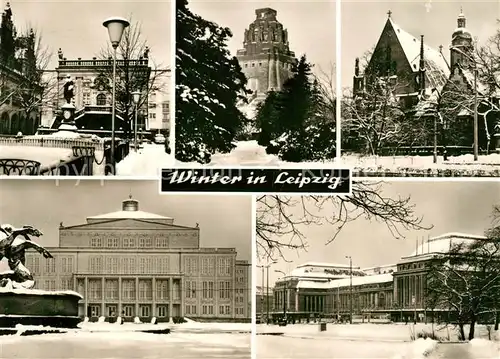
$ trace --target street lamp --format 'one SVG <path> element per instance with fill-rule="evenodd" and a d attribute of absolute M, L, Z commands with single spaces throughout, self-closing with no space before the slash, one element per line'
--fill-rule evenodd
<path fill-rule="evenodd" d="M 474 161 L 478 161 L 478 118 L 477 114 L 478 110 L 478 102 L 477 79 L 477 63 L 473 57 L 463 52 L 460 48 L 460 46 L 450 46 L 450 50 L 454 50 L 458 52 L 464 56 L 473 63 L 474 89 L 474 147 Z M 474 52 L 476 45 L 474 41 Z"/>
<path fill-rule="evenodd" d="M 280 270 L 275 270 L 276 273 L 280 273 L 283 274 L 284 283 L 283 296 L 283 319 L 285 322 L 285 323 L 287 322 L 286 317 L 287 299 L 287 295 L 288 287 L 286 279 L 285 281 L 286 273 Z"/>
<path fill-rule="evenodd" d="M 103 22 L 103 26 L 107 28 L 109 36 L 113 49 L 113 66 L 112 89 L 112 121 L 111 128 L 112 132 L 111 137 L 111 149 L 110 153 L 111 161 L 111 173 L 114 175 L 116 171 L 115 166 L 115 130 L 116 108 L 116 50 L 120 42 L 125 28 L 131 24 L 127 20 L 118 17 L 114 17 L 108 19 Z"/>
<path fill-rule="evenodd" d="M 266 308 L 267 316 L 266 321 L 268 325 L 269 323 L 269 310 L 270 312 L 269 303 L 269 267 L 277 262 L 274 261 L 266 265 L 257 265 L 257 268 L 262 268 L 262 285 L 264 285 L 264 268 L 266 271 L 267 278 L 266 291 Z M 264 291 L 262 291 L 262 295 L 264 295 Z"/>
<path fill-rule="evenodd" d="M 137 153 L 138 144 L 137 137 L 137 130 L 138 122 L 137 118 L 138 114 L 138 104 L 140 100 L 141 92 L 139 91 L 135 91 L 133 92 L 132 93 L 132 98 L 135 105 L 135 113 L 134 132 L 134 148 Z"/>
<path fill-rule="evenodd" d="M 345 256 L 345 258 L 349 259 L 349 264 L 350 282 L 350 289 L 349 287 L 350 295 L 350 301 L 349 299 L 350 308 L 349 323 L 352 324 L 353 320 L 353 301 L 352 282 L 352 257 L 350 256 Z"/>

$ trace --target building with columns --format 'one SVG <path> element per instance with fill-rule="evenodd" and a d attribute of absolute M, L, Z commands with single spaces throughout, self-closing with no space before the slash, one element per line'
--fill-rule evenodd
<path fill-rule="evenodd" d="M 352 267 L 352 279 L 349 266 L 319 263 L 308 263 L 299 266 L 290 273 L 277 281 L 273 290 L 274 296 L 274 310 L 271 316 L 276 319 L 282 317 L 285 312 L 289 320 L 299 320 L 323 317 L 338 318 L 347 320 L 351 312 L 351 298 L 353 317 L 363 321 L 373 319 L 390 319 L 394 321 L 422 320 L 429 318 L 429 309 L 426 300 L 426 272 L 432 259 L 437 255 L 448 252 L 454 243 L 473 243 L 486 237 L 457 233 L 448 233 L 418 242 L 414 252 L 401 258 L 396 265 L 387 265 L 363 269 Z M 434 308 L 432 315 L 437 316 L 441 315 L 439 308 Z"/>
<path fill-rule="evenodd" d="M 101 316 L 112 318 L 122 315 L 127 321 L 136 316 L 144 320 L 149 320 L 153 317 L 165 322 L 174 317 L 187 317 L 199 320 L 246 321 L 250 316 L 249 304 L 250 298 L 250 262 L 238 259 L 235 248 L 205 248 L 200 246 L 200 228 L 183 226 L 175 223 L 173 218 L 140 210 L 138 200 L 130 198 L 123 201 L 120 211 L 87 217 L 86 223 L 70 226 L 61 225 L 59 229 L 59 247 L 47 248 L 53 255 L 54 259 L 46 259 L 35 253 L 27 253 L 26 264 L 34 274 L 37 288 L 48 290 L 75 290 L 83 296 L 79 309 L 80 315 L 95 319 Z"/>
<path fill-rule="evenodd" d="M 295 53 L 291 51 L 289 45 L 288 32 L 277 19 L 277 11 L 270 8 L 261 8 L 255 10 L 256 18 L 244 32 L 243 48 L 237 51 L 236 57 L 248 81 L 247 86 L 252 92 L 250 99 L 250 107 L 254 108 L 262 101 L 266 98 L 268 92 L 273 90 L 277 91 L 281 90 L 283 83 L 292 75 L 292 68 L 296 61 Z"/>

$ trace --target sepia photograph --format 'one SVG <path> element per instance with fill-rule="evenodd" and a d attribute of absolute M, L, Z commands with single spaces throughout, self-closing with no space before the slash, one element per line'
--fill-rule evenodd
<path fill-rule="evenodd" d="M 319 1 L 277 1 L 266 2 L 252 1 L 177 0 L 176 16 L 175 160 L 178 165 L 263 165 L 282 166 L 301 163 L 334 163 L 336 155 L 336 79 L 335 2 L 327 0 Z"/>
<path fill-rule="evenodd" d="M 250 358 L 252 271 L 252 196 L 180 195 L 159 194 L 157 181 L 125 180 L 118 181 L 32 180 L 28 181 L 4 179 L 0 188 L 2 221 L 0 228 L 0 350 L 2 358 L 171 358 Z"/>
<path fill-rule="evenodd" d="M 342 86 L 341 114 L 342 134 L 342 163 L 354 169 L 354 175 L 359 176 L 475 177 L 479 176 L 500 177 L 500 71 L 498 66 L 500 59 L 500 4 L 497 0 L 471 1 L 437 0 L 415 1 L 364 1 L 344 0 L 342 4 L 341 82 Z"/>
<path fill-rule="evenodd" d="M 171 51 L 170 46 L 171 2 L 166 0 L 146 2 L 130 1 L 117 2 L 81 1 L 74 0 L 63 2 L 29 0 L 25 1 L 1 1 L 0 47 L 0 175 L 57 175 L 80 176 L 104 175 L 131 176 L 158 175 L 157 163 L 160 158 L 164 164 L 169 164 L 170 110 L 170 69 Z"/>
<path fill-rule="evenodd" d="M 257 197 L 256 220 L 257 269 L 255 277 L 256 295 L 256 358 L 304 358 L 491 359 L 498 358 L 500 352 L 500 183 L 496 181 L 355 182 L 351 195 L 334 197 L 265 195 Z"/>

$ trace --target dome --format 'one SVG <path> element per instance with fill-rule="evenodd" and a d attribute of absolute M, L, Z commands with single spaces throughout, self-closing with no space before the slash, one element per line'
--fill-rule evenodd
<path fill-rule="evenodd" d="M 465 28 L 461 27 L 457 27 L 453 33 L 453 37 L 459 36 L 464 37 L 466 37 L 472 39 L 472 35 L 470 31 Z"/>

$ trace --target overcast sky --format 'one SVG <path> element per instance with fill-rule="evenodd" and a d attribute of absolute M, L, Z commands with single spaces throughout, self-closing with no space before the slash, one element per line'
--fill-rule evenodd
<path fill-rule="evenodd" d="M 43 246 L 58 246 L 58 228 L 61 221 L 66 226 L 85 224 L 87 217 L 121 210 L 122 201 L 132 193 L 133 197 L 140 201 L 140 210 L 174 218 L 174 224 L 196 227 L 199 222 L 200 230 L 200 246 L 205 247 L 216 247 L 237 248 L 238 259 L 251 260 L 251 196 L 159 195 L 158 181 L 124 180 L 86 180 L 79 182 L 72 180 L 57 181 L 53 180 L 18 180 L 4 179 L 0 187 L 0 204 L 1 222 L 10 224 L 14 226 L 31 225 L 41 230 L 44 234 L 39 240 Z"/>
<path fill-rule="evenodd" d="M 471 181 L 467 182 L 445 182 L 414 181 L 410 182 L 393 182 L 384 184 L 383 195 L 395 198 L 400 195 L 404 197 L 410 196 L 416 212 L 419 216 L 423 216 L 425 226 L 434 225 L 432 230 L 402 232 L 406 239 L 396 239 L 392 237 L 386 226 L 381 223 L 371 222 L 361 218 L 347 225 L 340 233 L 334 242 L 325 247 L 325 242 L 331 235 L 333 228 L 329 225 L 305 227 L 301 229 L 307 238 L 309 245 L 308 252 L 286 252 L 286 259 L 293 262 L 288 264 L 282 260 L 270 267 L 270 285 L 282 275 L 274 272 L 275 269 L 288 272 L 298 265 L 309 261 L 330 263 L 349 264 L 345 256 L 351 255 L 353 262 L 353 266 L 370 267 L 381 265 L 395 264 L 403 256 L 409 255 L 416 249 L 416 240 L 440 235 L 450 232 L 457 232 L 478 235 L 482 235 L 491 223 L 491 212 L 493 205 L 500 204 L 500 182 Z M 260 268 L 256 279 L 257 285 L 261 285 L 262 279 Z"/>
<path fill-rule="evenodd" d="M 24 29 L 27 24 L 31 24 L 42 33 L 44 43 L 51 48 L 54 54 L 50 68 L 54 69 L 57 64 L 57 48 L 62 48 L 64 55 L 68 60 L 80 58 L 87 59 L 97 56 L 100 50 L 108 45 L 109 39 L 107 29 L 101 24 L 106 18 L 117 16 L 131 19 L 141 23 L 143 37 L 147 42 L 151 49 L 150 57 L 159 65 L 170 65 L 170 46 L 171 2 L 166 0 L 147 1 L 117 0 L 100 1 L 96 0 L 68 0 L 64 1 L 46 0 L 10 0 L 14 23 L 18 29 Z M 5 4 L 6 0 L 0 0 Z M 2 10 L 6 7 L 2 5 Z"/>
<path fill-rule="evenodd" d="M 493 35 L 497 27 L 496 19 L 500 19 L 500 1 L 496 0 L 476 1 L 436 0 L 404 0 L 382 1 L 375 0 L 367 1 L 342 0 L 342 7 L 341 37 L 342 85 L 352 87 L 352 77 L 354 73 L 354 63 L 356 57 L 361 57 L 365 51 L 370 50 L 377 42 L 387 20 L 387 12 L 391 9 L 393 21 L 406 31 L 418 38 L 423 35 L 426 43 L 437 50 L 439 45 L 443 45 L 443 50 L 448 60 L 452 33 L 457 28 L 457 16 L 459 15 L 461 5 L 467 20 L 467 27 L 480 42 Z"/>
<path fill-rule="evenodd" d="M 277 19 L 288 31 L 290 49 L 295 52 L 297 57 L 306 54 L 309 62 L 329 71 L 330 64 L 335 62 L 336 52 L 335 43 L 335 2 L 323 0 L 293 1 L 277 0 L 266 2 L 247 0 L 236 1 L 232 0 L 219 1 L 207 0 L 190 0 L 189 5 L 190 10 L 206 19 L 217 23 L 221 26 L 228 27 L 233 31 L 233 37 L 228 44 L 231 53 L 235 56 L 237 50 L 243 48 L 243 42 L 244 32 L 256 18 L 255 9 L 270 7 L 277 11 Z"/>

